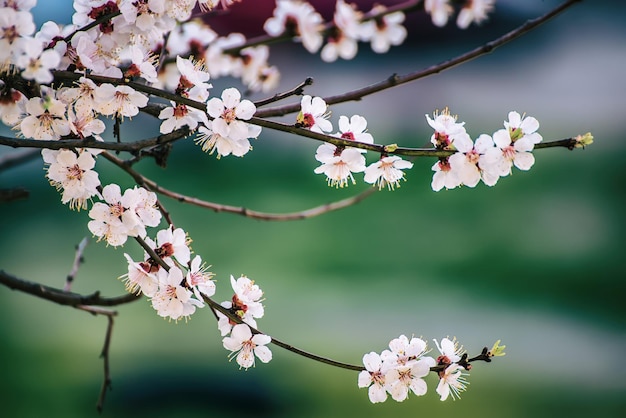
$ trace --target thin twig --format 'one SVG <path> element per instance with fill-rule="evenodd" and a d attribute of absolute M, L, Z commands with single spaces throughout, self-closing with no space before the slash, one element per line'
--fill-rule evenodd
<path fill-rule="evenodd" d="M 232 206 L 206 201 L 188 196 L 163 188 L 156 182 L 147 178 L 131 168 L 122 160 L 106 152 L 100 155 L 118 166 L 130 174 L 137 183 L 157 193 L 167 196 L 180 202 L 186 203 L 212 210 L 216 212 L 224 212 L 237 214 L 254 219 L 270 221 L 285 221 L 306 219 L 324 214 L 328 212 L 341 209 L 358 203 L 373 194 L 377 190 L 374 188 L 369 188 L 362 192 L 354 196 L 301 211 L 280 214 L 256 211 L 244 207 Z"/>
<path fill-rule="evenodd" d="M 100 414 L 102 411 L 107 391 L 111 389 L 110 364 L 109 355 L 109 351 L 114 321 L 114 313 L 107 316 L 108 321 L 103 348 L 100 356 L 103 360 L 104 375 L 102 384 L 96 407 Z"/>
<path fill-rule="evenodd" d="M 272 337 L 271 342 L 276 345 L 282 348 L 307 358 L 336 367 L 356 371 L 364 370 L 364 366 L 355 365 L 337 361 L 324 357 L 302 350 Z M 231 320 L 239 324 L 244 322 L 239 317 L 210 298 L 205 296 L 203 296 L 204 301 L 213 309 L 220 312 Z M 248 325 L 253 333 L 258 334 L 263 334 L 263 332 L 253 327 Z"/>
<path fill-rule="evenodd" d="M 70 292 L 72 284 L 80 266 L 83 261 L 83 253 L 89 241 L 87 237 L 84 237 L 81 241 L 76 248 L 76 252 L 70 273 L 67 275 L 65 284 L 63 290 L 66 292 Z"/>
<path fill-rule="evenodd" d="M 313 78 L 309 77 L 292 89 L 284 92 L 276 94 L 272 97 L 254 102 L 254 103 L 257 108 L 265 105 L 279 101 L 292 96 L 298 96 L 303 94 L 304 88 L 313 84 Z"/>
<path fill-rule="evenodd" d="M 341 94 L 333 96 L 324 97 L 325 102 L 329 105 L 351 101 L 357 101 L 368 95 L 375 93 L 441 72 L 491 52 L 497 48 L 529 32 L 582 0 L 568 0 L 542 16 L 528 21 L 522 25 L 498 38 L 479 47 L 451 59 L 425 69 L 400 76 L 395 74 L 380 82 Z M 281 116 L 300 111 L 300 103 L 266 109 L 258 110 L 255 115 L 258 118 Z"/>
<path fill-rule="evenodd" d="M 57 150 L 62 149 L 69 149 L 86 148 L 101 149 L 113 151 L 125 151 L 134 153 L 146 148 L 152 147 L 165 144 L 179 140 L 186 137 L 191 133 L 187 126 L 167 134 L 163 134 L 152 138 L 126 143 L 95 141 L 97 140 L 91 138 L 63 140 L 39 140 L 19 138 L 13 138 L 0 136 L 0 145 L 4 145 L 16 148 L 32 148 Z"/>

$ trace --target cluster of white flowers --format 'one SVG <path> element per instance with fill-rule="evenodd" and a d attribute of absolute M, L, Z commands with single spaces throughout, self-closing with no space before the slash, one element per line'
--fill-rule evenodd
<path fill-rule="evenodd" d="M 278 0 L 273 16 L 265 22 L 264 28 L 269 35 L 274 36 L 288 34 L 300 41 L 309 52 L 314 53 L 321 49 L 321 58 L 327 62 L 332 62 L 340 58 L 348 60 L 353 58 L 357 55 L 359 41 L 370 42 L 372 50 L 377 53 L 386 53 L 391 46 L 401 45 L 408 33 L 402 24 L 406 18 L 402 11 L 388 13 L 385 6 L 377 4 L 366 14 L 356 8 L 356 4 L 349 4 L 342 0 L 337 0 L 333 21 L 334 25 L 329 31 L 325 31 L 323 19 L 308 2 L 297 0 Z M 488 12 L 492 10 L 495 0 L 476 0 L 467 2 L 460 11 L 457 22 L 459 27 L 465 29 L 473 22 L 479 23 L 486 19 Z M 447 0 L 426 0 L 424 4 L 425 11 L 431 14 L 434 24 L 443 27 L 454 10 Z"/>
<path fill-rule="evenodd" d="M 124 254 L 128 262 L 128 273 L 122 276 L 129 292 L 144 295 L 149 298 L 153 307 L 161 317 L 172 319 L 176 321 L 181 318 L 187 318 L 195 312 L 197 308 L 205 306 L 203 298 L 213 296 L 216 289 L 213 279 L 214 274 L 208 271 L 208 267 L 204 265 L 201 256 L 197 255 L 192 259 L 187 235 L 184 230 L 170 226 L 157 232 L 156 237 L 156 242 L 149 238 L 144 239 L 147 244 L 166 265 L 167 269 L 145 251 L 143 260 L 139 262 L 134 261 L 128 254 Z"/>
<path fill-rule="evenodd" d="M 483 133 L 473 142 L 464 127 L 464 122 L 457 122 L 455 116 L 450 115 L 449 110 L 445 109 L 441 114 L 435 114 L 433 119 L 426 115 L 429 124 L 435 131 L 431 138 L 433 144 L 437 149 L 455 151 L 451 156 L 439 159 L 432 167 L 434 173 L 432 183 L 433 190 L 438 191 L 443 188 L 450 189 L 463 185 L 470 187 L 475 187 L 481 179 L 488 186 L 494 186 L 499 178 L 510 174 L 513 166 L 525 171 L 529 170 L 534 164 L 534 158 L 531 152 L 536 144 L 542 141 L 542 136 L 536 132 L 540 123 L 533 117 L 524 117 L 514 111 L 508 113 L 508 121 L 504 121 L 505 129 L 498 130 L 492 136 Z"/>
<path fill-rule="evenodd" d="M 188 319 L 197 309 L 206 306 L 205 299 L 214 295 L 216 291 L 214 275 L 203 262 L 200 254 L 193 257 L 189 245 L 190 241 L 184 230 L 170 226 L 157 232 L 156 242 L 149 238 L 145 239 L 146 243 L 165 264 L 166 269 L 146 251 L 141 262 L 134 261 L 128 254 L 124 254 L 128 263 L 128 272 L 122 277 L 129 292 L 146 295 L 159 316 L 177 321 L 182 318 Z M 252 331 L 251 327 L 256 327 L 256 320 L 264 315 L 262 300 L 263 292 L 254 282 L 244 275 L 237 279 L 231 275 L 230 279 L 234 294 L 230 301 L 225 301 L 220 304 L 242 322 L 237 322 L 218 311 L 214 311 L 218 317 L 218 327 L 223 338 L 223 347 L 231 351 L 230 359 L 235 357 L 239 366 L 246 369 L 255 365 L 255 356 L 265 364 L 272 359 L 272 353 L 266 345 L 271 342 L 271 337 Z"/>
<path fill-rule="evenodd" d="M 231 275 L 230 280 L 234 293 L 230 301 L 225 301 L 220 304 L 243 322 L 237 323 L 220 312 L 216 311 L 218 318 L 218 328 L 223 337 L 223 346 L 232 352 L 231 356 L 236 356 L 236 360 L 240 367 L 247 369 L 255 364 L 255 356 L 265 364 L 272 359 L 272 353 L 265 345 L 271 342 L 271 337 L 257 333 L 253 334 L 251 327 L 256 328 L 256 319 L 264 316 L 264 307 L 262 301 L 263 292 L 254 281 L 245 276 L 236 279 Z"/>
<path fill-rule="evenodd" d="M 326 38 L 326 44 L 322 47 L 324 40 L 324 27 L 322 18 L 309 3 L 302 1 L 277 0 L 277 6 L 273 17 L 267 20 L 264 27 L 267 33 L 273 36 L 289 33 L 297 36 L 307 50 L 313 54 L 321 48 L 321 58 L 327 62 L 332 62 L 339 58 L 349 60 L 356 56 L 358 49 L 357 41 L 371 42 L 372 50 L 378 53 L 383 53 L 388 51 L 391 45 L 400 45 L 406 37 L 407 33 L 405 28 L 401 25 L 404 20 L 404 13 L 398 12 L 385 14 L 386 7 L 381 5 L 375 5 L 369 14 L 377 19 L 364 19 L 364 13 L 357 10 L 355 4 L 348 4 L 342 0 L 337 1 L 333 20 L 334 26 Z"/>
<path fill-rule="evenodd" d="M 315 157 L 322 164 L 313 171 L 318 174 L 326 174 L 329 186 L 341 188 L 347 186 L 349 182 L 355 183 L 353 173 L 364 172 L 364 180 L 368 183 L 376 185 L 381 189 L 386 187 L 391 190 L 399 186 L 399 182 L 405 178 L 402 170 L 411 168 L 413 164 L 397 156 L 382 155 L 378 161 L 366 166 L 366 160 L 363 154 L 367 151 L 361 148 L 337 146 L 329 143 L 324 143 L 318 147 Z M 333 131 L 332 124 L 328 119 L 327 105 L 322 98 L 306 95 L 301 98 L 301 109 L 296 118 L 296 126 L 320 133 Z M 359 115 L 354 115 L 350 118 L 342 115 L 339 119 L 339 131 L 332 136 L 346 140 L 367 144 L 373 144 L 374 140 L 372 135 L 366 132 L 367 122 L 365 118 Z"/>
<path fill-rule="evenodd" d="M 389 394 L 396 401 L 401 402 L 408 398 L 410 391 L 417 396 L 424 396 L 427 391 L 427 384 L 423 378 L 433 371 L 438 371 L 439 381 L 436 391 L 440 396 L 440 400 L 446 400 L 450 396 L 458 398 L 460 393 L 466 389 L 465 368 L 469 368 L 468 363 L 461 364 L 463 349 L 456 344 L 456 340 L 442 339 L 441 345 L 435 340 L 436 345 L 440 352 L 439 356 L 435 359 L 426 355 L 429 350 L 425 341 L 420 338 L 413 337 L 409 340 L 404 334 L 390 341 L 389 348 L 380 353 L 372 352 L 363 355 L 363 363 L 366 369 L 361 371 L 358 377 L 358 386 L 362 388 L 368 388 L 369 399 L 373 403 L 385 402 Z"/>
<path fill-rule="evenodd" d="M 469 27 L 473 22 L 478 24 L 487 19 L 488 13 L 492 11 L 496 0 L 466 0 L 459 11 L 456 22 L 457 26 L 462 29 Z M 424 5 L 425 10 L 431 15 L 432 21 L 436 26 L 442 27 L 446 25 L 450 17 L 455 12 L 450 0 L 425 0 Z"/>

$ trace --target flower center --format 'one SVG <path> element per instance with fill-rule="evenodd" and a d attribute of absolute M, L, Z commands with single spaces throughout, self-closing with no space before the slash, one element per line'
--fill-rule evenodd
<path fill-rule="evenodd" d="M 226 122 L 230 124 L 232 121 L 236 119 L 235 109 L 233 108 L 228 108 L 224 110 L 221 116 Z"/>
<path fill-rule="evenodd" d="M 67 168 L 68 172 L 66 177 L 70 180 L 77 180 L 81 181 L 84 170 L 82 170 L 78 164 L 73 165 L 75 166 L 69 167 Z"/>
<path fill-rule="evenodd" d="M 122 203 L 117 203 L 110 206 L 110 212 L 113 217 L 121 218 L 122 215 L 125 210 L 125 208 L 120 204 Z"/>
<path fill-rule="evenodd" d="M 502 149 L 503 155 L 505 158 L 511 161 L 513 161 L 516 153 L 514 147 L 511 145 L 508 146 Z"/>

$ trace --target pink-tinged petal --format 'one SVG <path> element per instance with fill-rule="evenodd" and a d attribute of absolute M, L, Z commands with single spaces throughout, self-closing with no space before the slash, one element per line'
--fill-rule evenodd
<path fill-rule="evenodd" d="M 469 135 L 465 133 L 466 134 L 460 134 L 455 136 L 453 143 L 454 147 L 459 151 L 465 153 L 470 151 L 474 148 L 474 144 L 471 139 Z"/>
<path fill-rule="evenodd" d="M 333 131 L 332 130 L 332 123 L 328 120 L 324 119 L 321 117 L 317 117 L 315 120 L 315 124 L 312 128 L 311 130 L 314 131 L 320 132 L 320 133 Z"/>
<path fill-rule="evenodd" d="M 95 160 L 93 157 L 93 155 L 86 151 L 81 153 L 78 157 L 76 161 L 81 168 L 81 169 L 86 170 L 91 170 L 95 165 Z"/>
<path fill-rule="evenodd" d="M 532 138 L 528 137 L 529 136 L 525 136 L 519 139 L 520 140 L 515 141 L 514 146 L 515 151 L 520 152 L 527 152 L 532 151 L 534 147 L 534 143 L 532 142 Z"/>
<path fill-rule="evenodd" d="M 254 356 L 252 352 L 248 349 L 242 349 L 237 356 L 236 360 L 238 364 L 242 367 L 246 369 L 252 367 L 254 364 Z"/>
<path fill-rule="evenodd" d="M 223 347 L 228 350 L 232 351 L 236 351 L 240 350 L 242 346 L 242 342 L 232 337 L 225 337 L 223 340 Z"/>
<path fill-rule="evenodd" d="M 421 396 L 425 395 L 427 391 L 427 387 L 426 382 L 422 379 L 412 379 L 410 386 L 411 391 L 417 396 Z"/>
<path fill-rule="evenodd" d="M 238 141 L 247 138 L 248 130 L 247 124 L 241 121 L 236 120 L 231 122 L 229 126 L 228 137 L 235 141 Z"/>
<path fill-rule="evenodd" d="M 440 399 L 441 401 L 445 401 L 449 395 L 450 391 L 450 387 L 449 386 L 444 379 L 440 379 L 439 383 L 437 387 L 436 392 L 440 395 Z"/>
<path fill-rule="evenodd" d="M 233 327 L 231 334 L 232 337 L 237 339 L 241 341 L 246 341 L 251 339 L 252 337 L 252 333 L 248 325 L 244 324 L 238 324 Z"/>
<path fill-rule="evenodd" d="M 327 109 L 327 106 L 325 101 L 320 97 L 313 97 L 311 101 L 311 113 L 315 115 L 321 115 L 325 113 Z"/>
<path fill-rule="evenodd" d="M 381 386 L 376 384 L 374 384 L 369 387 L 368 391 L 368 395 L 372 403 L 381 403 L 387 400 L 387 393 L 384 387 Z"/>
<path fill-rule="evenodd" d="M 338 124 L 339 129 L 341 133 L 344 133 L 350 131 L 351 125 L 350 127 L 350 122 L 347 116 L 342 115 L 339 119 Z"/>
<path fill-rule="evenodd" d="M 520 127 L 525 135 L 533 133 L 537 131 L 539 127 L 539 123 L 537 119 L 533 117 L 526 117 L 521 123 Z"/>
<path fill-rule="evenodd" d="M 409 169 L 413 167 L 413 163 L 410 162 L 406 160 L 403 160 L 398 157 L 396 157 L 397 159 L 394 163 L 394 167 L 398 169 Z"/>
<path fill-rule="evenodd" d="M 511 141 L 510 135 L 509 134 L 507 130 L 503 129 L 496 131 L 493 136 L 493 140 L 497 147 L 502 148 L 504 148 L 510 145 Z"/>
<path fill-rule="evenodd" d="M 261 334 L 255 334 L 252 338 L 252 342 L 258 346 L 266 345 L 270 343 L 271 341 L 271 337 L 267 335 Z"/>
<path fill-rule="evenodd" d="M 359 373 L 358 378 L 358 386 L 359 388 L 363 388 L 368 387 L 372 383 L 372 379 L 370 374 L 368 371 L 364 370 Z"/>
<path fill-rule="evenodd" d="M 476 140 L 474 145 L 474 149 L 480 154 L 484 154 L 488 151 L 487 150 L 494 147 L 494 143 L 492 137 L 489 135 L 485 134 L 481 134 Z"/>
<path fill-rule="evenodd" d="M 121 190 L 119 185 L 113 183 L 108 185 L 104 187 L 102 193 L 104 200 L 108 203 L 118 203 L 121 199 Z"/>
<path fill-rule="evenodd" d="M 530 169 L 534 165 L 535 159 L 531 152 L 522 152 L 517 154 L 514 160 L 514 164 L 518 169 L 526 171 Z"/>
<path fill-rule="evenodd" d="M 268 363 L 272 358 L 272 353 L 270 349 L 268 347 L 264 346 L 258 346 L 254 349 L 254 353 L 259 360 L 264 363 Z"/>
<path fill-rule="evenodd" d="M 223 113 L 225 108 L 224 104 L 221 99 L 217 98 L 211 98 L 207 103 L 207 112 L 211 117 L 215 118 L 219 118 L 222 114 Z"/>
<path fill-rule="evenodd" d="M 223 91 L 221 96 L 225 107 L 231 109 L 235 108 L 240 103 L 241 95 L 239 91 L 235 88 L 228 88 Z"/>
<path fill-rule="evenodd" d="M 518 127 L 520 126 L 521 121 L 521 117 L 519 113 L 515 111 L 511 111 L 508 115 L 508 126 L 505 122 L 505 126 Z"/>
<path fill-rule="evenodd" d="M 540 134 L 535 132 L 525 136 L 527 138 L 534 144 L 536 144 L 542 141 L 543 138 L 542 137 Z"/>
<path fill-rule="evenodd" d="M 366 354 L 363 356 L 363 363 L 365 367 L 368 371 L 377 371 L 381 369 L 382 363 L 380 356 L 376 353 L 375 352 L 371 352 Z"/>
<path fill-rule="evenodd" d="M 236 117 L 240 119 L 247 120 L 253 116 L 256 111 L 256 107 L 251 101 L 247 100 L 242 100 L 236 107 L 235 111 Z"/>

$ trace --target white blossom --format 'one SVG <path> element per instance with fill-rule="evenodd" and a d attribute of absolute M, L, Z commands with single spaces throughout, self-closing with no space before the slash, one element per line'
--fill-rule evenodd
<path fill-rule="evenodd" d="M 272 358 L 272 353 L 266 345 L 271 342 L 271 337 L 263 334 L 256 334 L 253 336 L 250 327 L 246 324 L 236 324 L 233 328 L 230 336 L 224 337 L 223 342 L 224 348 L 231 351 L 231 358 L 236 355 L 236 360 L 240 367 L 247 369 L 255 365 L 255 355 L 262 363 L 268 363 Z"/>

